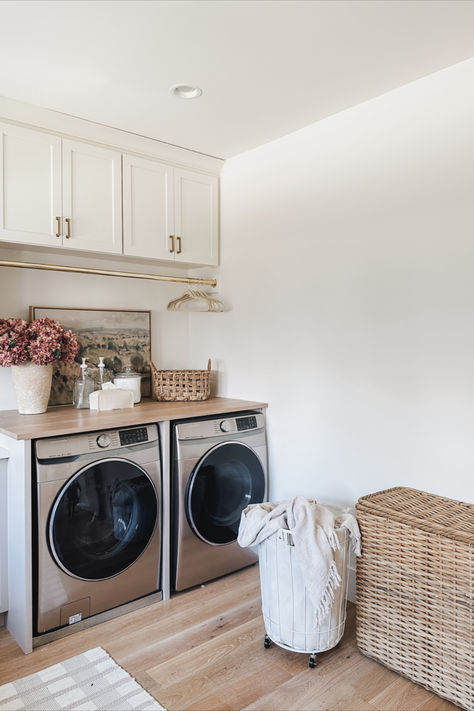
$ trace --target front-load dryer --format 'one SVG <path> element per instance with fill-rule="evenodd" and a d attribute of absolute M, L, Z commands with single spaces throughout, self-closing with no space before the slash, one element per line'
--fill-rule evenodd
<path fill-rule="evenodd" d="M 143 426 L 37 440 L 35 444 L 36 478 L 36 519 L 35 594 L 34 615 L 36 635 L 65 626 L 155 592 L 160 589 L 161 521 L 161 475 L 159 437 L 156 425 Z"/>
<path fill-rule="evenodd" d="M 248 504 L 265 502 L 267 489 L 267 452 L 264 415 L 253 411 L 234 414 L 209 417 L 172 423 L 173 453 L 172 478 L 173 512 L 172 587 L 177 591 L 185 589 L 242 568 L 256 562 L 257 557 L 253 551 L 241 548 L 236 541 L 242 511 Z"/>

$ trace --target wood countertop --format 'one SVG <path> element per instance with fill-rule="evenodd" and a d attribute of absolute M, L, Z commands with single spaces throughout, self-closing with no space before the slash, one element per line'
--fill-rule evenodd
<path fill-rule="evenodd" d="M 37 415 L 23 415 L 14 410 L 0 411 L 0 433 L 18 440 L 26 440 L 121 427 L 210 415 L 266 408 L 266 403 L 234 399 L 216 397 L 200 402 L 160 402 L 152 400 L 144 400 L 133 408 L 99 412 L 86 409 L 77 409 L 71 406 L 60 406 L 51 408 L 45 413 Z"/>

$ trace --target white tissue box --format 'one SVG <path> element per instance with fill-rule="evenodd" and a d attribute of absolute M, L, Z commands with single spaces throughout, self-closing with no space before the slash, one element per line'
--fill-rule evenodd
<path fill-rule="evenodd" d="M 89 399 L 90 409 L 101 411 L 119 409 L 130 408 L 134 408 L 134 395 L 132 391 L 124 390 L 116 388 L 118 389 L 108 389 L 95 391 L 89 395 Z"/>

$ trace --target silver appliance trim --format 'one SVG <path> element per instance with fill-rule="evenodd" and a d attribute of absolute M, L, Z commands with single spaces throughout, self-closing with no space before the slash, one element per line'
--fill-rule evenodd
<path fill-rule="evenodd" d="M 105 459 L 99 459 L 100 463 L 104 463 L 110 461 L 119 461 L 128 463 L 140 470 L 147 478 L 150 482 L 153 488 L 157 505 L 157 515 L 153 529 L 149 539 L 146 545 L 138 557 L 133 560 L 129 565 L 113 575 L 102 578 L 84 578 L 71 573 L 61 562 L 57 556 L 53 540 L 52 524 L 63 492 L 73 481 L 86 471 L 96 465 L 97 462 L 93 462 L 83 467 L 70 477 L 60 489 L 57 494 L 49 515 L 48 530 L 48 538 L 50 550 L 57 565 L 70 577 L 92 583 L 107 580 L 120 575 L 137 562 L 144 553 L 153 537 L 158 522 L 160 507 L 160 503 L 154 482 L 146 471 L 138 464 L 128 459 L 117 457 L 112 457 Z"/>
<path fill-rule="evenodd" d="M 194 485 L 196 478 L 203 463 L 211 453 L 224 446 L 231 444 L 237 444 L 250 450 L 260 461 L 253 448 L 240 441 L 232 440 L 229 441 L 221 442 L 205 452 L 194 469 L 188 481 L 187 492 L 185 499 L 185 509 L 189 515 L 192 531 L 205 543 L 212 546 L 220 547 L 233 544 L 237 539 L 224 543 L 217 543 L 209 541 L 199 532 L 192 516 L 191 506 L 189 504 L 191 498 Z M 265 478 L 265 472 L 262 466 L 262 470 Z M 265 491 L 266 489 L 266 480 L 265 482 Z"/>

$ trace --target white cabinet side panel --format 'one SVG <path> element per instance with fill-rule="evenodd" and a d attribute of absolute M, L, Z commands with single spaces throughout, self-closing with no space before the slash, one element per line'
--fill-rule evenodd
<path fill-rule="evenodd" d="M 16 440 L 0 435 L 0 446 L 9 452 L 7 485 L 8 491 L 8 601 L 7 628 L 25 653 L 32 652 L 32 556 L 31 463 L 31 440 Z"/>
<path fill-rule="evenodd" d="M 8 451 L 0 448 L 0 615 L 8 609 L 8 533 L 7 524 L 8 518 L 7 495 L 7 483 L 8 461 L 9 456 Z"/>

